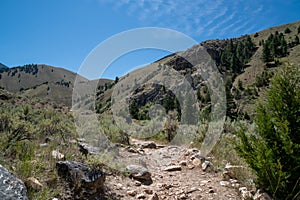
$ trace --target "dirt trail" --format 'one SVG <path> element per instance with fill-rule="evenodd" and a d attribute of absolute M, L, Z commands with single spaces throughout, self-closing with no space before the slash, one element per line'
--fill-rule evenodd
<path fill-rule="evenodd" d="M 154 143 L 137 140 L 132 140 L 133 147 L 120 147 L 119 154 L 119 161 L 131 165 L 140 166 L 146 168 L 151 174 L 151 181 L 142 181 L 144 180 L 130 177 L 108 176 L 106 182 L 107 188 L 109 188 L 108 192 L 117 196 L 117 199 L 150 199 L 154 200 L 161 199 L 168 199 L 172 200 L 181 199 L 192 199 L 199 200 L 203 199 L 228 200 L 236 200 L 241 199 L 238 193 L 238 189 L 234 188 L 234 184 L 238 185 L 236 180 L 231 180 L 223 181 L 222 174 L 221 172 L 217 173 L 211 163 L 202 157 L 197 149 L 189 149 L 177 146 L 159 146 Z M 209 164 L 205 167 L 203 163 Z"/>

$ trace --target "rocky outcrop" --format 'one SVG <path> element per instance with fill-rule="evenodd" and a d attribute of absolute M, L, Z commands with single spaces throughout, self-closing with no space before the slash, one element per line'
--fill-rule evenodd
<path fill-rule="evenodd" d="M 83 191 L 83 193 L 90 194 L 95 194 L 95 193 L 103 191 L 104 187 L 105 178 L 106 178 L 105 174 L 103 171 L 92 169 L 87 165 L 78 162 L 70 161 L 60 161 L 56 163 L 57 172 L 58 170 L 58 175 L 65 179 L 75 191 Z"/>
<path fill-rule="evenodd" d="M 0 165 L 0 194 L 1 200 L 28 200 L 27 195 L 27 190 L 23 181 L 11 175 L 9 171 Z"/>

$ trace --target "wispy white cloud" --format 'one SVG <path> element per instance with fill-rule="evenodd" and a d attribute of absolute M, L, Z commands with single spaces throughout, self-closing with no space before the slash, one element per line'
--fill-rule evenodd
<path fill-rule="evenodd" d="M 230 31 L 231 33 L 236 32 L 242 32 L 252 26 L 251 19 L 247 18 L 247 16 L 252 16 L 260 13 L 264 10 L 264 6 L 255 7 L 248 1 L 242 3 L 232 0 L 220 0 L 212 1 L 200 0 L 196 1 L 192 0 L 183 0 L 179 1 L 175 0 L 122 0 L 118 1 L 108 0 L 100 0 L 105 2 L 109 2 L 113 4 L 121 10 L 125 10 L 129 15 L 134 16 L 145 26 L 160 26 L 175 29 L 191 36 L 211 36 L 224 37 Z"/>

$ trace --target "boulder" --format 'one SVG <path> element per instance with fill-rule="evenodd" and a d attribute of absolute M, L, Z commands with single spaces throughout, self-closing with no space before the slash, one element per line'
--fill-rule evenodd
<path fill-rule="evenodd" d="M 100 170 L 90 169 L 90 167 L 89 166 L 78 162 L 70 161 L 60 161 L 56 163 L 56 167 L 58 172 L 59 177 L 60 176 L 70 183 L 71 186 L 76 190 L 84 190 L 88 193 L 91 194 L 95 193 L 99 191 L 103 191 L 105 179 L 106 177 L 104 172 Z"/>
<path fill-rule="evenodd" d="M 9 171 L 0 165 L 0 194 L 1 200 L 12 200 L 10 199 L 19 200 L 28 200 L 27 194 L 27 190 L 23 181 L 11 175 Z"/>
<path fill-rule="evenodd" d="M 130 177 L 131 177 L 138 180 L 143 180 L 147 181 L 151 180 L 151 174 L 147 168 L 137 165 L 128 165 L 125 170 L 125 171 L 129 173 Z"/>

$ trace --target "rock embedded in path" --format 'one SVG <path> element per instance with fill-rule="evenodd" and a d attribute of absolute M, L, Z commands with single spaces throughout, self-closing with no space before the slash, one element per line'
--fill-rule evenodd
<path fill-rule="evenodd" d="M 10 200 L 14 199 L 19 200 L 28 200 L 27 194 L 27 190 L 23 181 L 15 177 L 6 169 L 0 165 L 0 194 L 1 200 Z"/>
<path fill-rule="evenodd" d="M 125 170 L 127 172 L 128 172 L 131 177 L 135 179 L 149 181 L 151 180 L 151 174 L 148 169 L 142 166 L 136 165 L 128 165 Z"/>
<path fill-rule="evenodd" d="M 164 167 L 164 171 L 181 171 L 182 169 L 180 165 L 173 165 L 169 166 L 165 168 Z"/>

